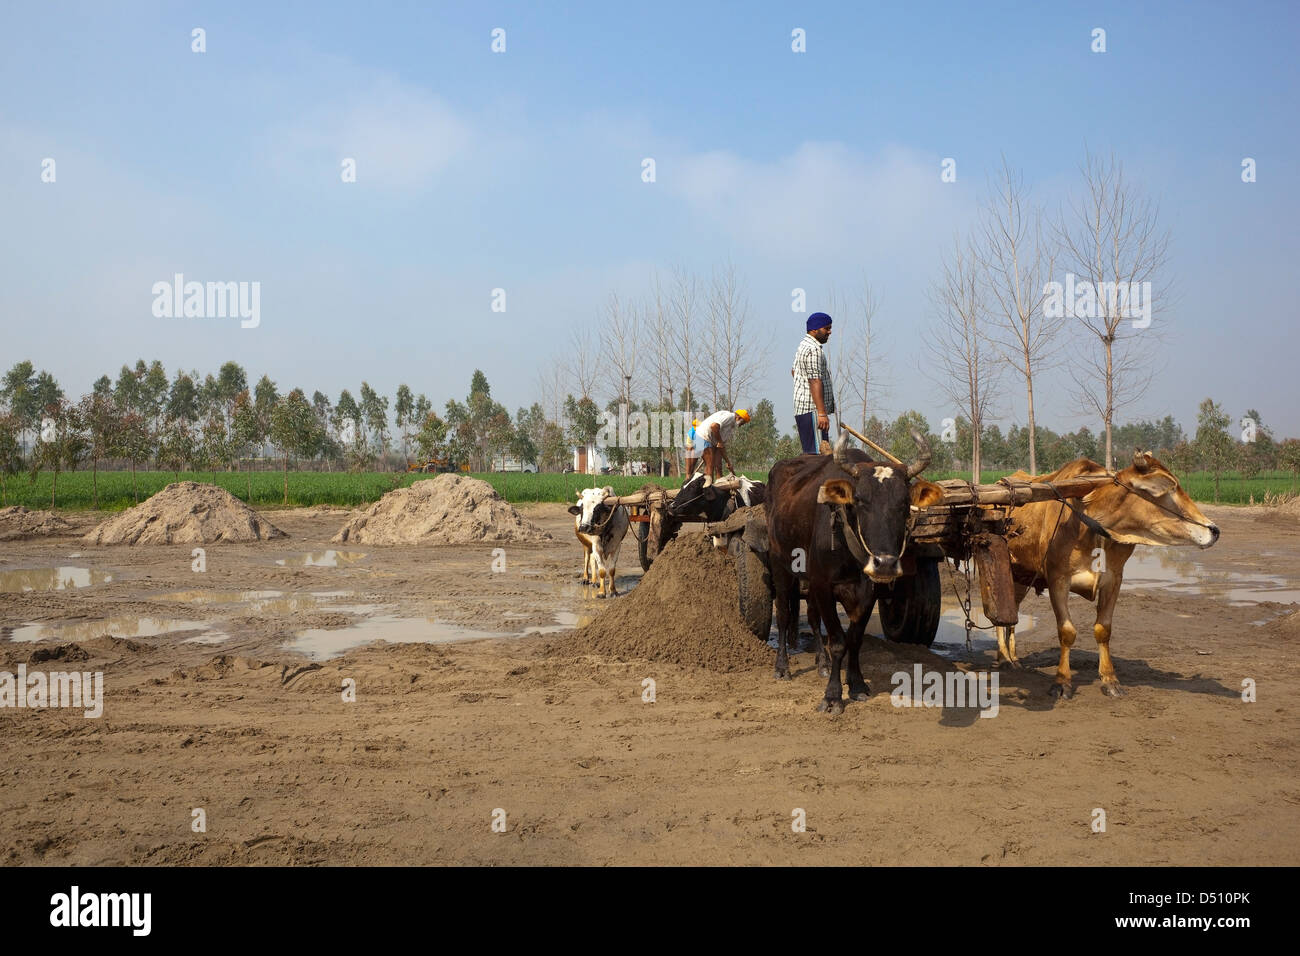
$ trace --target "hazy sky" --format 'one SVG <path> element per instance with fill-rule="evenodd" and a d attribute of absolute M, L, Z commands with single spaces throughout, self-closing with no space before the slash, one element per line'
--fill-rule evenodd
<path fill-rule="evenodd" d="M 1198 401 L 1212 395 L 1235 417 L 1254 406 L 1279 434 L 1300 435 L 1296 282 L 1300 14 L 1295 3 L 1042 4 L 672 3 L 636 4 L 0 3 L 0 30 L 0 367 L 28 357 L 76 394 L 138 356 L 207 373 L 229 358 L 287 388 L 356 389 L 363 378 L 389 396 L 403 380 L 441 405 L 464 395 L 476 366 L 510 410 L 538 399 L 537 368 L 563 352 L 572 329 L 594 336 L 608 295 L 639 296 L 674 265 L 704 273 L 729 259 L 741 274 L 755 332 L 772 345 L 761 386 L 738 403 L 771 397 L 784 432 L 792 428 L 789 366 L 805 317 L 791 312 L 791 289 L 806 288 L 811 311 L 865 273 L 876 289 L 884 416 L 915 406 L 936 424 L 955 411 L 919 369 L 932 312 L 926 293 L 955 234 L 967 227 L 1003 154 L 1053 213 L 1077 185 L 1085 148 L 1116 156 L 1157 203 L 1173 244 L 1155 294 L 1173 304 L 1155 319 L 1164 340 L 1151 351 L 1162 372 L 1120 421 L 1173 415 L 1192 431 Z M 154 317 L 152 286 L 178 272 L 193 280 L 261 282 L 261 325 L 244 330 L 237 319 Z M 1064 368 L 1038 382 L 1039 421 L 1063 430 L 1097 422 L 1071 401 Z M 1024 420 L 1022 391 L 1011 376 L 995 412 L 1003 427 Z M 340 181 L 343 158 L 356 158 L 357 182 Z M 943 158 L 956 159 L 957 182 L 940 182 Z M 1256 160 L 1258 182 L 1242 183 L 1242 158 Z M 806 30 L 807 53 L 791 52 L 792 29 Z M 642 158 L 656 159 L 657 182 L 641 181 Z M 191 52 L 193 27 L 206 30 L 206 53 Z M 506 289 L 507 312 L 492 312 L 492 289 Z M 1090 51 L 1095 27 L 1106 29 L 1106 53 Z M 505 29 L 506 52 L 492 53 L 492 29 Z M 44 159 L 55 159 L 56 182 L 41 182 Z"/>

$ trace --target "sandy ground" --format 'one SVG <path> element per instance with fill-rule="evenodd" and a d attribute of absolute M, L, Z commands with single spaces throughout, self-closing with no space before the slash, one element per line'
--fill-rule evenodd
<path fill-rule="evenodd" d="M 1030 596 L 1021 610 L 1038 622 L 1019 636 L 1026 671 L 1000 674 L 1000 713 L 982 720 L 973 709 L 891 707 L 890 675 L 913 665 L 991 667 L 987 640 L 949 645 L 948 658 L 872 640 L 862 659 L 874 695 L 832 718 L 813 709 L 824 688 L 806 651 L 796 658 L 793 682 L 775 682 L 767 666 L 734 673 L 581 654 L 561 631 L 604 607 L 577 587 L 578 551 L 561 505 L 520 509 L 557 538 L 549 543 L 421 548 L 360 546 L 328 568 L 275 563 L 324 550 L 348 515 L 314 510 L 266 513 L 288 540 L 207 548 L 205 572 L 192 571 L 191 546 L 95 548 L 67 536 L 0 546 L 0 582 L 48 584 L 37 568 L 78 567 L 91 586 L 0 594 L 0 668 L 102 670 L 107 686 L 100 719 L 67 709 L 0 709 L 0 860 L 10 864 L 515 864 L 1295 864 L 1300 862 L 1300 731 L 1295 628 L 1277 623 L 1300 587 L 1300 522 L 1255 510 L 1206 508 L 1225 533 L 1216 548 L 1150 564 L 1148 587 L 1126 587 L 1116 614 L 1113 650 L 1127 698 L 1112 701 L 1099 691 L 1090 613 L 1076 598 L 1075 699 L 1054 703 L 1047 693 L 1057 656 L 1047 599 Z M 372 644 L 326 658 L 329 647 L 377 635 L 452 638 L 512 632 L 514 637 L 451 643 Z M 630 538 L 623 551 L 620 587 L 633 587 L 640 572 Z M 1244 678 L 1257 681 L 1258 702 L 1240 700 Z M 655 680 L 656 701 L 642 702 L 644 679 Z M 1096 808 L 1106 811 L 1106 832 L 1092 832 Z M 206 813 L 206 833 L 191 828 L 196 807 Z M 292 647 L 305 632 L 316 659 Z M 95 515 L 67 516 L 84 533 Z M 356 702 L 343 701 L 344 681 L 355 681 Z M 945 607 L 955 607 L 945 573 Z"/>

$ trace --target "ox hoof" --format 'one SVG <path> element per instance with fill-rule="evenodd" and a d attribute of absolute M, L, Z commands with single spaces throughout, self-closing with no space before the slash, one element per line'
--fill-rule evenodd
<path fill-rule="evenodd" d="M 1068 684 L 1054 683 L 1048 693 L 1054 698 L 1065 699 L 1071 699 L 1074 693 L 1072 685 Z"/>
<path fill-rule="evenodd" d="M 1009 659 L 1004 659 L 995 663 L 995 669 L 1000 669 L 1005 666 L 1013 670 L 1022 670 L 1023 666 L 1019 660 Z"/>
<path fill-rule="evenodd" d="M 838 715 L 843 713 L 844 709 L 844 702 L 840 699 L 833 700 L 824 698 L 818 703 L 817 710 L 820 712 L 832 715 Z"/>
<path fill-rule="evenodd" d="M 792 679 L 789 670 L 776 669 L 774 672 L 774 679 L 779 680 L 788 681 Z"/>
<path fill-rule="evenodd" d="M 855 701 L 867 701 L 870 697 L 870 688 L 864 685 L 861 689 L 850 689 L 850 698 Z"/>
<path fill-rule="evenodd" d="M 1101 688 L 1103 694 L 1115 698 L 1121 698 L 1125 696 L 1125 692 L 1121 685 L 1116 681 L 1103 682 Z"/>

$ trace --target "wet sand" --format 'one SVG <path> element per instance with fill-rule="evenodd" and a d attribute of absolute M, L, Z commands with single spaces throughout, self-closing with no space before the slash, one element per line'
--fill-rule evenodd
<path fill-rule="evenodd" d="M 915 665 L 990 668 L 993 656 L 983 633 L 967 649 L 947 571 L 940 654 L 870 640 L 862 661 L 874 695 L 834 718 L 814 711 L 824 686 L 806 652 L 795 658 L 793 681 L 775 682 L 766 667 L 735 673 L 562 651 L 564 630 L 599 613 L 604 604 L 578 586 L 579 552 L 561 505 L 520 508 L 557 540 L 504 546 L 504 571 L 491 546 L 337 548 L 328 542 L 348 516 L 314 510 L 267 512 L 288 540 L 206 548 L 206 571 L 194 571 L 190 546 L 94 548 L 71 537 L 4 543 L 0 564 L 0 591 L 0 668 L 102 670 L 107 687 L 101 719 L 62 709 L 0 709 L 0 852 L 8 864 L 480 863 L 1289 864 L 1300 862 L 1300 783 L 1294 626 L 1280 624 L 1300 588 L 1300 522 L 1255 509 L 1206 508 L 1225 533 L 1209 552 L 1139 550 L 1116 613 L 1112 648 L 1127 697 L 1114 701 L 1100 694 L 1088 607 L 1076 597 L 1075 698 L 1055 703 L 1047 694 L 1058 653 L 1046 597 L 1028 597 L 1017 642 L 1026 670 L 1000 673 L 999 716 L 982 720 L 972 708 L 893 708 L 890 675 Z M 620 588 L 633 588 L 640 573 L 630 537 L 620 559 Z M 1242 680 L 1257 682 L 1257 703 L 1242 703 Z M 349 645 L 381 635 L 415 643 Z M 196 807 L 206 811 L 206 833 L 191 829 Z M 73 527 L 88 530 L 96 516 L 71 514 Z M 1092 832 L 1096 808 L 1106 811 L 1107 831 Z M 806 832 L 792 832 L 793 811 L 805 811 Z M 646 678 L 655 680 L 655 703 L 642 702 Z M 496 810 L 504 811 L 505 833 L 492 830 Z"/>

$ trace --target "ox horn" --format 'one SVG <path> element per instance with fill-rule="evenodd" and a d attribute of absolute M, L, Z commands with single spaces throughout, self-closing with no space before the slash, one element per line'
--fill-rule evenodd
<path fill-rule="evenodd" d="M 848 462 L 846 454 L 848 443 L 848 436 L 846 432 L 841 431 L 833 446 L 833 460 L 844 471 L 856 479 L 859 474 L 857 464 Z"/>
<path fill-rule="evenodd" d="M 918 456 L 906 465 L 906 475 L 909 480 L 917 476 L 929 465 L 931 457 L 931 451 L 928 443 L 918 430 L 912 428 L 911 435 L 918 450 Z"/>

